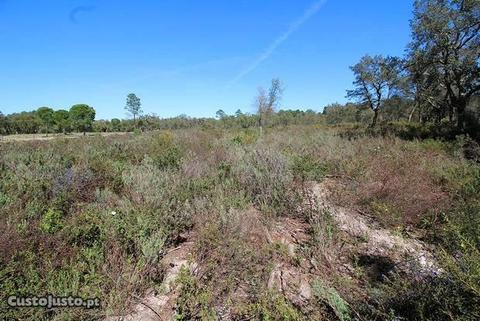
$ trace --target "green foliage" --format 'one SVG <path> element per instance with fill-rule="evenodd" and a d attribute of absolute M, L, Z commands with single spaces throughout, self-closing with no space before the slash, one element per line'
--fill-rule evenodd
<path fill-rule="evenodd" d="M 307 155 L 295 155 L 293 158 L 293 164 L 292 166 L 293 174 L 298 177 L 305 181 L 306 180 L 312 180 L 319 181 L 323 179 L 327 175 L 330 170 L 329 166 L 321 163 L 316 159 L 311 156 Z"/>
<path fill-rule="evenodd" d="M 364 105 L 358 105 L 350 103 L 343 105 L 336 103 L 325 106 L 323 113 L 326 123 L 328 124 L 355 123 L 368 124 L 373 116 L 371 109 Z"/>
<path fill-rule="evenodd" d="M 164 132 L 157 135 L 153 138 L 153 159 L 156 165 L 161 169 L 178 169 L 183 155 L 181 151 L 175 144 L 173 140 L 173 135 L 169 132 Z"/>
<path fill-rule="evenodd" d="M 281 154 L 275 151 L 268 149 L 256 149 L 251 151 L 247 152 L 243 161 L 235 166 L 234 172 L 242 187 L 247 190 L 250 196 L 256 205 L 267 212 L 274 212 L 281 213 L 293 208 L 297 202 L 295 192 L 292 188 L 293 184 L 293 176 L 289 167 L 289 160 Z"/>
<path fill-rule="evenodd" d="M 170 130 L 200 128 L 247 129 L 257 127 L 259 122 L 259 117 L 255 114 L 246 114 L 241 112 L 234 115 L 227 115 L 226 113 L 222 119 L 208 118 L 192 118 L 182 115 L 171 118 L 161 118 L 151 115 L 144 115 L 140 118 L 122 120 L 115 118 L 111 120 L 95 120 L 88 129 L 98 132 L 131 132 L 137 129 L 143 132 L 147 131 L 162 130 Z M 19 114 L 13 114 L 0 117 L 0 132 L 6 135 L 15 134 L 31 134 L 38 133 L 42 128 L 42 121 L 37 117 L 36 112 L 23 112 Z M 280 111 L 268 114 L 268 126 L 271 127 L 297 125 L 307 125 L 323 123 L 323 115 L 310 110 L 305 111 L 299 110 L 278 110 Z M 66 119 L 61 115 L 55 115 L 56 111 L 54 114 L 54 128 L 56 132 L 83 131 L 78 126 L 74 126 L 72 118 Z"/>
<path fill-rule="evenodd" d="M 177 303 L 176 313 L 177 312 L 176 320 L 180 321 L 195 320 L 210 321 L 217 320 L 216 314 L 212 306 L 212 298 L 211 293 L 201 288 L 196 278 L 190 274 L 187 268 L 182 268 L 182 269 L 177 279 L 177 283 L 181 286 L 181 291 Z"/>
<path fill-rule="evenodd" d="M 0 135 L 6 135 L 8 131 L 8 121 L 4 114 L 0 111 Z"/>
<path fill-rule="evenodd" d="M 348 304 L 338 293 L 335 289 L 325 286 L 320 279 L 316 279 L 312 285 L 313 293 L 317 299 L 326 304 L 334 311 L 335 315 L 339 320 L 344 321 L 351 321 L 350 313 L 350 309 Z"/>
<path fill-rule="evenodd" d="M 218 119 L 222 120 L 227 117 L 227 114 L 221 109 L 220 109 L 215 113 L 217 114 L 215 114 Z"/>
<path fill-rule="evenodd" d="M 276 292 L 265 292 L 259 299 L 257 303 L 249 305 L 242 309 L 242 313 L 246 315 L 255 315 L 257 320 L 266 321 L 297 321 L 306 320 L 302 313 L 295 308 L 291 303 L 286 300 L 284 296 Z"/>
<path fill-rule="evenodd" d="M 235 316 L 271 320 L 298 320 L 312 318 L 303 310 L 298 310 L 282 294 L 269 292 L 266 287 L 274 260 L 287 260 L 300 268 L 307 252 L 320 265 L 334 255 L 345 257 L 344 234 L 340 233 L 330 212 L 304 202 L 303 180 L 320 180 L 330 173 L 344 178 L 336 201 L 357 206 L 383 217 L 389 222 L 412 207 L 415 214 L 419 209 L 436 207 L 440 199 L 429 195 L 438 187 L 441 197 L 448 195 L 448 207 L 426 213 L 422 229 L 426 241 L 436 244 L 444 276 L 424 280 L 411 280 L 402 275 L 388 283 L 352 278 L 350 291 L 341 288 L 327 276 L 323 277 L 308 308 L 315 310 L 314 315 L 326 315 L 336 320 L 347 320 L 358 313 L 366 320 L 374 319 L 439 320 L 452 316 L 459 320 L 475 320 L 478 300 L 479 269 L 478 265 L 480 172 L 478 165 L 463 158 L 462 150 L 467 141 L 461 137 L 455 142 L 443 142 L 438 140 L 404 141 L 394 137 L 358 137 L 354 140 L 342 139 L 335 130 L 309 126 L 291 126 L 278 130 L 271 128 L 257 139 L 258 131 L 243 130 L 194 129 L 71 139 L 54 139 L 44 142 L 22 142 L 0 145 L 0 300 L 12 294 L 46 293 L 97 296 L 102 299 L 102 309 L 97 311 L 71 310 L 48 312 L 40 309 L 8 310 L 7 316 L 16 319 L 101 319 L 106 312 L 121 315 L 133 292 L 141 297 L 146 289 L 159 288 L 162 281 L 161 258 L 169 248 L 177 246 L 186 231 L 195 230 L 195 258 L 202 270 L 201 277 L 183 273 L 179 281 L 184 285 L 178 307 L 180 318 L 213 320 L 218 317 L 215 307 L 227 305 Z M 309 243 L 295 250 L 298 260 L 289 258 L 287 247 L 277 249 L 268 242 L 264 229 L 282 219 L 281 215 L 302 217 L 308 225 Z M 240 283 L 249 296 L 240 300 L 234 300 Z M 406 228 L 408 223 L 399 219 L 394 222 Z M 332 278 L 338 278 L 333 260 Z"/>
<path fill-rule="evenodd" d="M 471 297 L 475 297 L 480 301 L 480 215 L 480 198 L 478 197 L 480 190 L 480 176 L 475 178 L 477 186 L 473 187 L 470 183 L 465 190 L 466 195 L 471 195 L 449 214 L 445 219 L 442 230 L 435 236 L 442 248 L 440 257 L 445 268 L 448 272 L 453 282 L 467 294 L 464 299 L 468 301 Z"/>
<path fill-rule="evenodd" d="M 391 226 L 399 226 L 403 223 L 402 220 L 402 213 L 396 207 L 389 203 L 376 200 L 373 200 L 369 205 L 370 209 L 372 213 L 379 221 Z"/>
<path fill-rule="evenodd" d="M 54 110 L 48 107 L 41 107 L 37 109 L 36 113 L 39 118 L 43 124 L 45 133 L 46 133 L 50 132 L 51 128 L 54 124 Z"/>
<path fill-rule="evenodd" d="M 53 120 L 56 127 L 56 131 L 62 133 L 66 133 L 70 131 L 71 129 L 70 113 L 66 110 L 58 110 L 53 113 Z"/>
<path fill-rule="evenodd" d="M 383 318 L 387 320 L 426 320 L 430 321 L 447 319 L 467 321 L 476 320 L 480 317 L 480 218 L 478 214 L 480 210 L 480 178 L 478 165 L 462 161 L 458 161 L 454 163 L 444 163 L 433 169 L 439 181 L 455 198 L 451 209 L 445 213 L 433 216 L 431 222 L 426 222 L 424 227 L 429 234 L 431 242 L 435 243 L 439 249 L 437 257 L 443 271 L 438 275 L 424 276 L 414 280 L 398 275 L 389 282 L 373 289 L 370 294 L 375 304 L 375 310 L 370 306 L 366 306 L 366 314 L 373 318 Z M 419 145 L 425 146 L 425 141 Z M 427 146 L 431 147 L 430 141 Z"/>
<path fill-rule="evenodd" d="M 54 209 L 49 209 L 43 216 L 40 223 L 40 229 L 45 232 L 50 234 L 54 233 L 59 230 L 63 228 L 62 219 L 63 214 L 59 211 Z"/>
<path fill-rule="evenodd" d="M 80 132 L 84 133 L 92 129 L 94 118 L 95 120 L 95 110 L 91 107 L 85 104 L 79 104 L 72 106 L 69 112 L 70 114 L 70 119 L 74 128 Z"/>
<path fill-rule="evenodd" d="M 152 233 L 148 233 L 151 235 L 143 235 L 140 241 L 140 249 L 147 262 L 157 261 L 158 257 L 165 245 L 167 240 L 167 236 L 165 232 L 161 230 Z"/>
<path fill-rule="evenodd" d="M 21 112 L 9 115 L 8 115 L 7 119 L 8 121 L 6 130 L 7 134 L 32 134 L 37 133 L 40 129 L 42 125 L 41 120 L 37 117 L 35 112 Z"/>
<path fill-rule="evenodd" d="M 140 98 L 135 95 L 134 93 L 131 93 L 127 96 L 125 109 L 134 117 L 134 122 L 136 118 L 136 117 L 142 113 L 141 107 L 141 103 Z"/>
<path fill-rule="evenodd" d="M 97 246 L 101 246 L 104 240 L 104 236 L 102 231 L 103 225 L 100 221 L 100 218 L 93 213 L 88 212 L 80 214 L 73 219 L 70 223 L 66 229 L 67 230 L 65 234 L 68 238 L 68 242 L 79 247 L 84 248 L 91 248 Z"/>
<path fill-rule="evenodd" d="M 370 294 L 373 305 L 365 305 L 362 309 L 365 316 L 373 319 L 377 318 L 388 320 L 429 321 L 452 319 L 450 320 L 470 321 L 477 320 L 480 314 L 479 305 L 479 298 L 456 280 L 452 280 L 441 276 L 414 280 L 397 276 L 389 282 L 371 290 Z"/>
<path fill-rule="evenodd" d="M 11 261 L 2 263 L 0 267 L 0 308 L 2 311 L 2 317 L 15 319 L 19 319 L 23 317 L 32 320 L 40 319 L 44 315 L 44 311 L 41 309 L 29 309 L 26 311 L 17 311 L 20 309 L 9 309 L 7 306 L 7 296 L 14 294 L 20 296 L 26 296 L 35 293 L 39 294 L 44 293 L 42 276 L 36 267 L 36 253 L 32 251 L 22 251 L 15 254 Z"/>
<path fill-rule="evenodd" d="M 414 2 L 413 18 L 411 22 L 412 32 L 412 40 L 409 46 L 409 67 L 417 100 L 424 109 L 424 118 L 434 118 L 437 123 L 448 115 L 448 120 L 462 132 L 466 129 L 466 108 L 472 98 L 480 92 L 478 84 L 480 66 L 479 59 L 480 41 L 478 37 L 478 22 L 480 18 L 480 3 L 476 1 L 465 1 L 449 0 L 445 1 L 427 0 L 418 0 Z"/>
<path fill-rule="evenodd" d="M 245 145 L 250 145 L 256 142 L 258 138 L 258 131 L 252 130 L 244 130 L 237 134 L 232 140 L 235 144 L 242 145 L 247 146 Z"/>
<path fill-rule="evenodd" d="M 374 113 L 371 127 L 375 127 L 377 120 L 378 112 L 384 108 L 386 99 L 390 96 L 399 82 L 400 78 L 401 62 L 399 58 L 394 57 L 372 56 L 366 55 L 355 65 L 350 68 L 355 75 L 354 90 L 347 90 L 347 97 L 354 99 L 363 104 L 367 105 Z"/>
<path fill-rule="evenodd" d="M 312 228 L 312 235 L 314 242 L 313 249 L 317 252 L 316 254 L 324 255 L 334 248 L 333 247 L 338 237 L 338 228 L 336 223 L 331 213 L 327 210 L 314 210 L 307 214 L 309 214 L 308 218 Z"/>
<path fill-rule="evenodd" d="M 121 121 L 119 119 L 115 118 L 114 117 L 111 121 L 111 127 L 112 131 L 120 131 L 121 129 Z"/>

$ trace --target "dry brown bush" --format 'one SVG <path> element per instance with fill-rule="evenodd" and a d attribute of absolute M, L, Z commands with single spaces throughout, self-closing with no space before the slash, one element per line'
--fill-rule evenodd
<path fill-rule="evenodd" d="M 451 197 L 439 183 L 432 168 L 438 168 L 440 164 L 449 162 L 448 157 L 440 152 L 418 148 L 413 148 L 408 143 L 393 139 L 391 140 L 376 140 L 367 143 L 362 147 L 357 147 L 356 158 L 343 160 L 348 168 L 357 168 L 356 173 L 351 171 L 352 176 L 346 174 L 344 181 L 345 185 L 337 186 L 338 201 L 352 205 L 360 205 L 373 214 L 385 225 L 418 225 L 426 215 L 435 214 L 445 211 L 449 208 Z"/>

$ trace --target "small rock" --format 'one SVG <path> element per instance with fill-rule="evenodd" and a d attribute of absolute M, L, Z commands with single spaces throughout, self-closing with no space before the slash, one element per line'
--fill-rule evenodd
<path fill-rule="evenodd" d="M 300 286 L 299 290 L 299 294 L 300 298 L 305 300 L 306 301 L 310 300 L 312 295 L 311 290 L 310 284 L 305 280 L 302 280 Z"/>
<path fill-rule="evenodd" d="M 279 267 L 280 266 L 276 266 L 271 273 L 268 282 L 268 287 L 269 289 L 273 289 L 275 288 L 280 291 L 282 291 L 282 280 L 281 275 L 282 273 Z"/>

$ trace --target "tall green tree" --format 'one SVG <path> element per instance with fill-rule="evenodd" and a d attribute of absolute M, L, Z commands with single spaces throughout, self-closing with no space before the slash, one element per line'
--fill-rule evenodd
<path fill-rule="evenodd" d="M 71 125 L 70 115 L 68 111 L 66 110 L 58 110 L 53 113 L 53 119 L 55 126 L 57 132 L 63 133 L 65 134 L 70 131 Z"/>
<path fill-rule="evenodd" d="M 225 119 L 225 118 L 229 116 L 221 109 L 219 109 L 216 113 L 216 117 L 221 120 Z"/>
<path fill-rule="evenodd" d="M 447 116 L 451 122 L 455 122 L 460 131 L 465 129 L 466 109 L 472 97 L 480 92 L 480 0 L 416 0 L 414 4 L 414 16 L 411 22 L 412 40 L 409 46 L 409 68 L 417 90 L 416 99 L 429 108 L 437 116 L 437 120 Z"/>
<path fill-rule="evenodd" d="M 88 105 L 84 104 L 77 104 L 72 106 L 69 112 L 71 121 L 73 128 L 80 132 L 81 132 L 85 135 L 86 131 L 91 131 L 96 112 L 95 112 L 94 108 Z"/>
<path fill-rule="evenodd" d="M 37 109 L 36 114 L 37 116 L 41 121 L 44 132 L 48 135 L 49 132 L 51 132 L 54 125 L 54 119 L 53 117 L 54 113 L 53 109 L 52 109 L 48 107 L 41 107 Z"/>
<path fill-rule="evenodd" d="M 39 118 L 36 114 L 36 112 L 19 112 L 21 113 L 16 113 L 8 115 L 10 130 L 10 134 L 31 134 L 38 133 L 39 129 L 42 127 L 42 123 Z"/>
<path fill-rule="evenodd" d="M 372 56 L 367 55 L 362 57 L 359 63 L 351 67 L 354 74 L 355 79 L 353 83 L 354 89 L 347 91 L 347 97 L 353 99 L 362 104 L 366 104 L 374 112 L 371 127 L 375 126 L 377 122 L 379 112 L 383 108 L 385 101 L 391 98 L 395 93 L 398 88 L 399 75 L 399 71 L 401 67 L 401 62 L 399 58 L 394 57 Z"/>
<path fill-rule="evenodd" d="M 121 130 L 121 123 L 120 119 L 114 118 L 112 119 L 111 120 L 111 130 L 115 132 L 117 132 Z"/>
<path fill-rule="evenodd" d="M 135 95 L 134 93 L 129 93 L 126 100 L 126 104 L 125 108 L 129 114 L 130 113 L 133 116 L 134 124 L 136 124 L 136 119 L 142 112 L 141 106 L 141 102 L 140 98 Z"/>

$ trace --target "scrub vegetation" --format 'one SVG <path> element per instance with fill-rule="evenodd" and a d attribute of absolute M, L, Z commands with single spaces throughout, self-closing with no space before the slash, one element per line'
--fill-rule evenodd
<path fill-rule="evenodd" d="M 198 265 L 194 272 L 184 271 L 178 278 L 181 289 L 175 308 L 179 319 L 218 320 L 226 310 L 230 319 L 291 320 L 313 319 L 324 320 L 437 320 L 441 319 L 476 320 L 479 315 L 480 165 L 465 158 L 464 137 L 449 142 L 436 140 L 403 140 L 395 136 L 342 138 L 342 130 L 317 125 L 265 129 L 262 136 L 249 130 L 201 129 L 153 132 L 120 136 L 5 143 L 0 145 L 1 279 L 2 303 L 10 295 L 22 296 L 51 294 L 102 298 L 102 309 L 62 309 L 49 311 L 37 308 L 2 309 L 7 317 L 22 319 L 89 320 L 126 313 L 150 288 L 161 293 L 167 267 L 161 263 L 168 251 L 190 241 L 195 242 L 188 259 Z M 389 261 L 390 257 L 367 257 L 360 244 L 366 239 L 353 237 L 339 227 L 330 213 L 312 200 L 311 186 L 328 180 L 333 204 L 356 210 L 377 225 L 390 230 L 402 238 L 415 238 L 427 243 L 442 272 L 425 274 L 412 267 L 409 273 Z M 272 286 L 272 276 L 277 268 L 285 275 L 303 269 L 313 293 L 299 303 L 296 291 Z M 286 220 L 284 235 L 299 222 L 304 235 L 290 242 L 274 238 L 277 225 Z M 296 248 L 293 255 L 288 247 L 293 244 Z"/>
<path fill-rule="evenodd" d="M 269 89 L 258 89 L 253 115 L 239 110 L 232 116 L 219 109 L 215 118 L 196 119 L 185 116 L 167 119 L 142 114 L 140 97 L 128 95 L 126 107 L 134 120 L 95 120 L 95 108 L 82 103 L 62 111 L 40 106 L 36 111 L 0 116 L 0 175 L 0 320 L 280 320 L 393 321 L 480 320 L 480 4 L 478 0 L 417 0 L 414 4 L 411 41 L 405 57 L 365 56 L 353 67 L 354 87 L 346 93 L 355 102 L 329 105 L 321 112 L 280 109 L 284 87 L 280 79 L 273 79 Z M 101 308 L 12 308 L 7 305 L 8 297 L 47 296 L 97 298 L 101 300 Z"/>

